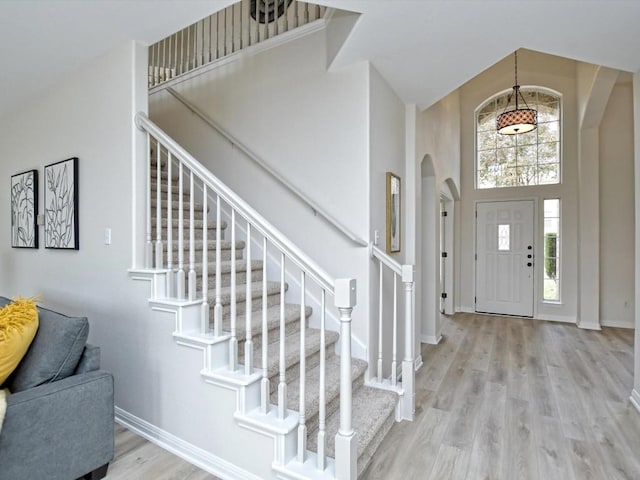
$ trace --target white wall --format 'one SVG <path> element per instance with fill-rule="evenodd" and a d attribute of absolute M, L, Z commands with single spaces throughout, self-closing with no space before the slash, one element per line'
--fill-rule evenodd
<path fill-rule="evenodd" d="M 131 281 L 126 270 L 132 266 L 133 213 L 141 207 L 137 193 L 133 194 L 132 172 L 138 172 L 133 153 L 144 153 L 144 136 L 133 125 L 133 112 L 146 109 L 146 48 L 129 43 L 83 68 L 41 98 L 34 98 L 11 116 L 0 119 L 0 173 L 8 180 L 9 176 L 35 167 L 42 174 L 44 165 L 73 156 L 79 156 L 79 207 L 80 251 L 68 251 L 11 249 L 9 239 L 9 209 L 0 208 L 0 224 L 6 225 L 4 239 L 0 244 L 0 295 L 42 295 L 42 304 L 70 315 L 86 315 L 91 323 L 89 341 L 101 347 L 103 368 L 114 373 L 116 406 L 160 429 L 228 461 L 241 463 L 244 450 L 235 447 L 242 443 L 263 461 L 264 471 L 254 467 L 254 474 L 261 478 L 270 478 L 270 463 L 273 457 L 272 440 L 253 436 L 246 430 L 234 427 L 235 396 L 231 392 L 224 394 L 203 382 L 200 375 L 202 353 L 176 346 L 172 336 L 176 324 L 170 315 L 151 311 L 147 301 L 150 293 L 148 283 Z M 112 245 L 103 245 L 105 227 L 112 228 Z M 0 202 L 9 206 L 9 189 L 0 189 Z"/>
<path fill-rule="evenodd" d="M 536 200 L 538 219 L 536 226 L 536 238 L 541 238 L 542 220 L 542 203 L 545 198 L 561 198 L 562 231 L 561 252 L 561 304 L 542 303 L 542 287 L 543 261 L 536 262 L 536 291 L 534 313 L 537 317 L 575 322 L 577 314 L 577 241 L 578 188 L 577 181 L 578 147 L 576 79 L 576 61 L 525 50 L 519 50 L 518 74 L 521 85 L 535 85 L 553 89 L 562 95 L 562 183 L 555 185 L 478 190 L 474 189 L 475 122 L 474 111 L 484 101 L 498 92 L 511 87 L 513 79 L 513 55 L 509 56 L 478 75 L 460 88 L 461 124 L 461 165 L 460 240 L 460 309 L 467 311 L 474 311 L 475 281 L 474 253 L 475 249 L 475 203 L 481 200 L 488 201 L 525 198 Z M 537 241 L 535 255 L 539 259 L 543 258 L 543 241 Z"/>
<path fill-rule="evenodd" d="M 421 294 L 419 307 L 420 335 L 423 342 L 434 343 L 438 341 L 441 335 L 439 304 L 440 287 L 439 283 L 440 227 L 439 215 L 440 209 L 440 194 L 446 183 L 450 184 L 457 194 L 460 190 L 460 93 L 455 91 L 428 109 L 418 114 L 416 131 L 417 203 L 416 230 L 419 237 L 416 264 L 420 270 L 420 283 L 416 284 Z M 450 260 L 457 263 L 459 255 L 457 247 L 450 255 Z M 456 298 L 458 294 L 456 289 L 448 293 Z"/>
<path fill-rule="evenodd" d="M 370 193 L 370 238 L 374 239 L 374 230 L 379 232 L 378 248 L 386 251 L 386 172 L 391 172 L 401 178 L 401 217 L 404 221 L 401 225 L 401 251 L 389 255 L 401 264 L 407 263 L 407 247 L 406 225 L 407 183 L 408 179 L 405 169 L 405 106 L 377 70 L 371 65 L 369 77 L 369 144 L 370 170 L 369 175 Z M 379 308 L 377 304 L 379 285 L 379 268 L 370 261 L 370 297 L 372 301 L 371 309 L 372 315 L 369 343 L 372 347 L 369 351 L 370 365 L 375 365 L 374 361 L 376 357 L 379 334 L 378 321 Z M 392 339 L 392 303 L 393 281 L 389 269 L 384 269 L 383 273 L 385 281 L 384 286 L 386 303 L 383 307 L 384 317 L 383 338 Z M 403 337 L 404 339 L 404 310 L 400 301 L 398 315 L 398 337 L 399 341 L 398 358 L 403 358 L 404 352 Z M 384 358 L 391 359 L 392 344 L 389 340 L 385 342 Z M 398 298 L 402 299 L 403 291 L 402 284 L 398 282 Z"/>
<path fill-rule="evenodd" d="M 600 128 L 600 315 L 602 325 L 634 327 L 635 292 L 634 269 L 635 260 L 634 249 L 635 216 L 634 200 L 633 129 L 629 127 L 633 122 L 633 95 L 631 83 L 619 83 L 614 87 L 604 114 Z"/>
<path fill-rule="evenodd" d="M 242 57 L 238 60 L 223 65 L 191 81 L 176 85 L 176 90 L 199 108 L 332 215 L 367 242 L 369 235 L 369 109 L 369 65 L 365 62 L 331 72 L 326 71 L 327 52 L 325 31 L 321 30 L 280 46 Z M 311 211 L 305 204 L 224 140 L 166 92 L 159 92 L 150 97 L 150 117 L 154 121 L 334 277 L 355 277 L 358 282 L 358 304 L 354 311 L 353 332 L 362 343 L 367 342 L 369 310 L 368 279 L 369 258 L 368 249 L 356 245 Z"/>

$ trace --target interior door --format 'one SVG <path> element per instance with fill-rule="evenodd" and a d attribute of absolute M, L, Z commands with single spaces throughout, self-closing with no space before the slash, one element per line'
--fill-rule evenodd
<path fill-rule="evenodd" d="M 524 201 L 482 202 L 477 204 L 476 221 L 476 311 L 489 313 L 533 317 L 534 271 L 534 203 L 531 199 Z"/>

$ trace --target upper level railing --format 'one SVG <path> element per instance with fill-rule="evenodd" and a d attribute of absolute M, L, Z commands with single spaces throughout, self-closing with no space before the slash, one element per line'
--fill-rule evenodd
<path fill-rule="evenodd" d="M 320 306 L 319 351 L 320 382 L 318 387 L 319 417 L 317 466 L 321 471 L 325 469 L 326 415 L 326 386 L 324 381 L 326 368 L 325 317 L 331 312 L 327 297 L 333 296 L 340 323 L 340 426 L 335 438 L 336 444 L 352 442 L 354 431 L 352 427 L 351 330 L 352 311 L 355 304 L 355 279 L 334 279 L 256 211 L 231 190 L 141 112 L 135 118 L 137 126 L 147 134 L 147 190 L 145 268 L 165 270 L 168 278 L 166 292 L 168 299 L 199 301 L 202 305 L 200 334 L 229 338 L 229 371 L 241 370 L 245 375 L 254 375 L 257 368 L 261 375 L 261 411 L 267 415 L 272 408 L 270 401 L 269 349 L 278 348 L 278 365 L 272 368 L 278 379 L 276 416 L 282 421 L 290 415 L 287 405 L 287 360 L 298 347 L 292 347 L 290 352 L 285 351 L 286 309 L 285 300 L 286 274 L 295 271 L 299 276 L 300 293 L 299 318 L 295 326 L 299 331 L 299 354 L 298 459 L 304 463 L 306 454 L 306 389 L 308 372 L 306 366 L 306 324 L 309 299 L 318 297 Z M 268 300 L 275 295 L 280 317 L 275 322 L 279 342 L 277 346 L 269 336 L 269 330 L 274 331 L 274 320 L 269 318 L 268 311 L 272 306 Z M 267 283 L 267 260 L 270 254 L 278 259 L 279 281 Z M 351 449 L 336 448 L 336 465 L 350 465 L 356 460 Z M 223 280 L 223 252 L 231 273 L 225 271 L 228 280 Z M 223 312 L 223 281 L 229 284 L 224 293 L 228 305 Z M 223 240 L 222 225 L 230 232 L 230 242 Z M 215 241 L 209 242 L 209 229 L 215 229 Z M 244 352 L 238 352 L 239 339 L 244 341 Z M 244 324 L 241 323 L 240 301 L 244 308 Z M 208 260 L 209 250 L 213 250 L 214 262 Z M 236 241 L 242 234 L 245 241 L 243 246 Z M 244 271 L 244 280 L 240 281 L 240 269 Z M 254 279 L 254 273 L 259 274 L 260 281 Z M 241 248 L 246 248 L 243 259 Z"/>
<path fill-rule="evenodd" d="M 149 88 L 154 87 L 166 81 L 241 50 L 322 18 L 325 12 L 325 7 L 295 0 L 242 0 L 199 21 L 149 47 Z"/>
<path fill-rule="evenodd" d="M 413 265 L 402 265 L 377 247 L 372 245 L 371 250 L 372 257 L 379 267 L 378 288 L 378 348 L 377 363 L 375 374 L 372 378 L 374 385 L 395 390 L 402 394 L 401 417 L 407 420 L 413 420 L 415 408 L 415 374 L 413 353 L 414 347 L 414 316 L 413 303 L 414 269 Z M 390 362 L 384 357 L 385 347 L 385 339 L 388 343 L 385 319 L 389 309 L 391 313 L 391 357 Z M 404 351 L 404 357 L 402 361 L 401 379 L 398 379 L 398 348 L 401 344 L 398 334 L 400 321 L 404 329 L 404 340 L 402 344 Z M 385 309 L 385 299 L 389 299 L 385 285 L 385 272 L 391 275 L 392 282 L 391 308 Z M 399 300 L 398 287 L 399 280 L 404 285 L 404 294 Z M 391 365 L 388 367 L 389 375 L 385 376 L 385 361 Z M 399 320 L 398 316 L 403 310 L 404 318 Z"/>

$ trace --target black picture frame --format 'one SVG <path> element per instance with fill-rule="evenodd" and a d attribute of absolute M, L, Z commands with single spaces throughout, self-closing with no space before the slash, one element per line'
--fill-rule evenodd
<path fill-rule="evenodd" d="M 11 176 L 10 198 L 11 200 L 11 248 L 21 248 L 38 249 L 39 243 L 37 222 L 38 208 L 38 170 L 31 170 L 20 173 Z"/>
<path fill-rule="evenodd" d="M 45 249 L 79 250 L 79 237 L 78 214 L 79 210 L 78 195 L 78 157 L 74 157 L 44 166 L 44 233 Z"/>

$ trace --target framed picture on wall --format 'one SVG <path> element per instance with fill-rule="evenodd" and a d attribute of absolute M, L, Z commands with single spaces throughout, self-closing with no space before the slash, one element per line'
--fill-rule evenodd
<path fill-rule="evenodd" d="M 79 250 L 78 207 L 78 158 L 74 157 L 45 166 L 44 173 L 45 178 L 44 203 L 45 248 L 58 249 Z"/>
<path fill-rule="evenodd" d="M 395 253 L 400 252 L 401 248 L 401 181 L 399 177 L 388 171 L 386 174 L 386 249 L 387 253 Z"/>
<path fill-rule="evenodd" d="M 38 229 L 36 223 L 38 211 L 38 170 L 31 170 L 11 176 L 11 246 L 14 248 L 38 248 Z"/>

